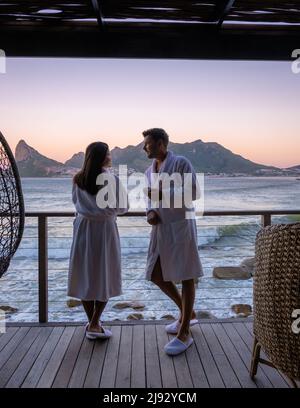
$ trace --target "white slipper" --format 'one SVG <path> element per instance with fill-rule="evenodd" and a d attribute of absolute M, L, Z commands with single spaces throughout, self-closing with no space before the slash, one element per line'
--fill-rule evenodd
<path fill-rule="evenodd" d="M 102 339 L 107 339 L 111 337 L 112 336 L 112 332 L 110 330 L 103 328 L 104 332 L 99 332 L 87 331 L 86 329 L 86 337 L 91 340 Z"/>
<path fill-rule="evenodd" d="M 184 352 L 192 345 L 194 341 L 192 337 L 189 337 L 186 342 L 183 342 L 176 337 L 175 338 L 165 345 L 164 349 L 166 353 L 166 354 L 171 355 L 173 356 L 178 355 Z"/>
<path fill-rule="evenodd" d="M 172 323 L 165 326 L 165 329 L 167 333 L 172 334 L 177 334 L 180 328 L 180 324 L 179 320 L 177 320 Z M 193 319 L 191 320 L 190 321 L 190 327 L 193 326 L 198 323 L 198 321 L 197 319 Z"/>
<path fill-rule="evenodd" d="M 85 327 L 85 331 L 86 333 L 89 326 L 90 323 L 88 323 L 90 322 L 86 323 Z M 99 323 L 102 325 L 103 323 L 100 319 Z"/>

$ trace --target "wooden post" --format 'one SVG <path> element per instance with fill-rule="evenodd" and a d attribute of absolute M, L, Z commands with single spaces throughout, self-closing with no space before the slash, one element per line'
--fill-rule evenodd
<path fill-rule="evenodd" d="M 48 235 L 47 220 L 47 216 L 42 214 L 38 216 L 38 233 L 39 271 L 39 323 L 46 323 L 48 320 Z"/>
<path fill-rule="evenodd" d="M 261 223 L 262 227 L 265 227 L 271 225 L 271 214 L 262 214 L 261 217 Z"/>
<path fill-rule="evenodd" d="M 257 373 L 257 370 L 260 357 L 260 353 L 261 347 L 256 337 L 254 337 L 254 341 L 252 355 L 250 372 L 250 376 L 252 381 Z"/>

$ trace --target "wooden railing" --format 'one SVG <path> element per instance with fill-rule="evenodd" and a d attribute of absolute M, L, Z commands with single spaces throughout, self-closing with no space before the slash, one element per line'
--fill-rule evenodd
<path fill-rule="evenodd" d="M 38 218 L 38 264 L 39 300 L 39 323 L 45 323 L 48 321 L 48 219 L 56 217 L 75 217 L 75 212 L 27 212 L 25 217 Z M 272 224 L 272 216 L 281 215 L 300 215 L 300 210 L 280 210 L 258 211 L 236 211 L 207 211 L 202 214 L 204 217 L 221 216 L 261 216 L 261 226 L 264 227 Z M 145 212 L 130 212 L 121 216 L 122 217 L 145 217 Z"/>

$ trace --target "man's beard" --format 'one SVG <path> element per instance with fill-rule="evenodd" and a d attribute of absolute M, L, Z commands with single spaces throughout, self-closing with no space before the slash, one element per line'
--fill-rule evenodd
<path fill-rule="evenodd" d="M 149 159 L 153 159 L 156 158 L 157 154 L 157 151 L 153 151 L 149 153 L 147 153 L 147 155 Z"/>

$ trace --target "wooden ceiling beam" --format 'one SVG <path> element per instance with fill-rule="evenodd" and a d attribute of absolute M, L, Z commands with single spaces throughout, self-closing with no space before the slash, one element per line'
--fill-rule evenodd
<path fill-rule="evenodd" d="M 242 30 L 225 30 L 199 33 L 199 31 L 189 32 L 184 34 L 176 32 L 167 35 L 159 31 L 148 33 L 124 33 L 124 31 L 110 33 L 98 31 L 86 32 L 67 31 L 63 32 L 55 31 L 47 32 L 43 31 L 13 32 L 4 32 L 0 30 L 0 49 L 3 49 L 8 57 L 47 57 L 102 58 L 135 58 L 192 59 L 275 60 L 291 60 L 292 50 L 299 48 L 300 40 L 299 33 L 284 35 L 277 33 L 270 35 L 263 33 L 246 33 Z"/>

